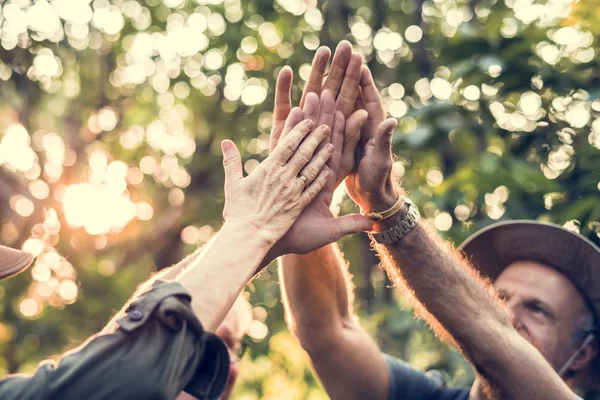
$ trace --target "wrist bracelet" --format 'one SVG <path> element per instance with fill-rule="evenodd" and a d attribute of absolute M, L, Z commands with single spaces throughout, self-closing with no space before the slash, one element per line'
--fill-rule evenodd
<path fill-rule="evenodd" d="M 379 212 L 364 212 L 361 208 L 361 214 L 369 218 L 374 221 L 378 222 L 389 218 L 399 212 L 402 207 L 404 203 L 404 198 L 401 196 L 399 196 L 396 202 L 389 209 Z"/>
<path fill-rule="evenodd" d="M 369 235 L 375 242 L 388 245 L 393 244 L 399 241 L 410 232 L 417 224 L 420 219 L 420 214 L 417 207 L 408 198 L 404 198 L 404 201 L 408 208 L 408 213 L 401 221 L 386 231 L 380 233 L 370 232 Z"/>

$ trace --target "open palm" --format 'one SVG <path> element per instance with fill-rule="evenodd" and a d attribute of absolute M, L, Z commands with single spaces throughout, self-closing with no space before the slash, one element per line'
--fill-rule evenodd
<path fill-rule="evenodd" d="M 285 68 L 281 71 L 277 82 L 274 117 L 271 135 L 271 149 L 275 148 L 280 139 L 286 123 L 295 123 L 303 119 L 313 119 L 319 125 L 324 124 L 332 128 L 330 138 L 335 150 L 328 164 L 332 172 L 328 183 L 318 196 L 304 210 L 290 229 L 279 242 L 277 242 L 270 253 L 270 259 L 289 253 L 301 254 L 309 252 L 335 241 L 345 235 L 369 230 L 372 225 L 371 221 L 360 215 L 349 215 L 337 218 L 329 211 L 334 190 L 352 169 L 341 167 L 348 158 L 354 159 L 353 154 L 360 135 L 360 129 L 366 118 L 366 113 L 362 110 L 353 114 L 354 105 L 358 92 L 362 63 L 362 56 L 352 53 L 351 45 L 346 41 L 338 47 L 328 78 L 323 85 L 323 80 L 329 58 L 329 50 L 324 48 L 320 49 L 315 56 L 310 77 L 301 102 L 302 109 L 298 108 L 291 109 L 290 93 L 292 78 L 291 69 Z M 346 157 L 350 152 L 353 157 Z"/>
<path fill-rule="evenodd" d="M 305 208 L 292 226 L 279 242 L 275 244 L 272 251 L 274 255 L 294 253 L 303 254 L 335 241 L 347 234 L 360 232 L 370 228 L 371 222 L 367 219 L 359 215 L 350 215 L 337 218 L 332 214 L 330 207 L 334 191 L 338 182 L 344 178 L 339 176 L 346 124 L 342 112 L 335 112 L 335 102 L 331 93 L 327 90 L 322 96 L 319 109 L 315 106 L 319 104 L 317 95 L 312 93 L 306 98 L 305 113 L 296 108 L 291 111 L 288 123 L 294 123 L 299 120 L 314 118 L 313 112 L 319 112 L 317 126 L 322 125 L 332 126 L 331 141 L 335 150 L 328 164 L 332 173 L 326 186 L 309 205 Z M 358 132 L 360 125 L 353 128 Z"/>
<path fill-rule="evenodd" d="M 397 193 L 392 176 L 392 166 L 393 162 L 391 144 L 393 131 L 397 123 L 395 119 L 387 119 L 382 99 L 378 91 L 368 68 L 363 67 L 360 83 L 361 94 L 357 102 L 358 107 L 367 110 L 368 118 L 362 128 L 361 143 L 358 147 L 357 158 L 354 169 L 349 173 L 346 179 L 346 186 L 350 197 L 366 212 L 381 211 L 387 208 L 397 200 Z"/>

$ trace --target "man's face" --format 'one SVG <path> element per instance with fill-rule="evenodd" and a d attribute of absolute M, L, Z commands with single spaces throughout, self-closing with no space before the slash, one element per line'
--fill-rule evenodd
<path fill-rule="evenodd" d="M 223 321 L 216 330 L 215 334 L 219 336 L 225 343 L 229 351 L 231 361 L 228 380 L 223 394 L 220 399 L 225 400 L 229 399 L 233 390 L 238 374 L 238 352 L 241 346 L 241 340 L 248 330 L 252 320 L 251 309 L 247 301 L 241 295 Z"/>
<path fill-rule="evenodd" d="M 577 289 L 566 277 L 556 270 L 543 264 L 532 261 L 520 261 L 510 264 L 495 281 L 494 286 L 500 298 L 504 302 L 514 327 L 522 336 L 535 346 L 557 371 L 576 350 L 572 337 L 586 308 L 584 299 Z"/>

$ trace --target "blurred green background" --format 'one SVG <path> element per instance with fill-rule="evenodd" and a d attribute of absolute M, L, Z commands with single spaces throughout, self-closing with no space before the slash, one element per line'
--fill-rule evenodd
<path fill-rule="evenodd" d="M 395 170 L 426 217 L 432 220 L 441 234 L 458 244 L 477 229 L 501 219 L 524 218 L 552 221 L 569 227 L 600 243 L 600 81 L 599 57 L 600 9 L 594 0 L 328 0 L 144 0 L 46 0 L 0 0 L 0 243 L 27 249 L 38 256 L 31 271 L 0 285 L 0 373 L 29 372 L 40 361 L 73 347 L 103 326 L 137 286 L 155 270 L 173 264 L 208 240 L 222 222 L 223 182 L 219 142 L 231 137 L 242 150 L 247 173 L 267 155 L 275 77 L 281 66 L 290 65 L 295 72 L 293 98 L 297 103 L 315 50 L 348 39 L 363 54 L 383 94 L 390 115 L 400 120 L 394 138 Z M 363 323 L 385 351 L 403 358 L 423 369 L 441 369 L 455 385 L 467 385 L 472 378 L 470 369 L 457 354 L 441 344 L 413 314 L 382 272 L 363 235 L 341 241 L 356 283 L 356 307 Z M 250 353 L 243 359 L 236 399 L 327 399 L 310 371 L 305 354 L 285 328 L 275 268 L 271 266 L 248 286 L 254 310 Z M 336 194 L 335 207 L 343 212 L 357 211 L 342 189 Z"/>

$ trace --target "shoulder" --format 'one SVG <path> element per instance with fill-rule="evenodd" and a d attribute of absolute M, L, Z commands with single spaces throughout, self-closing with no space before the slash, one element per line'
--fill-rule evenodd
<path fill-rule="evenodd" d="M 430 400 L 438 388 L 442 386 L 440 382 L 427 376 L 425 373 L 414 368 L 407 363 L 397 358 L 384 354 L 384 359 L 388 368 L 389 378 L 388 400 Z"/>
<path fill-rule="evenodd" d="M 464 389 L 449 388 L 445 387 L 444 381 L 441 377 L 418 370 L 414 368 L 407 363 L 397 358 L 384 354 L 384 359 L 388 368 L 389 376 L 388 400 L 468 400 L 469 394 L 469 389 Z"/>

